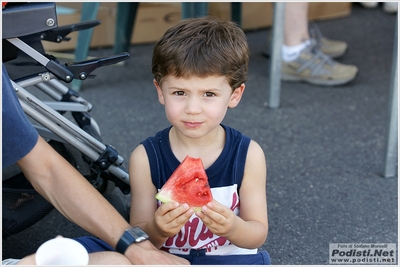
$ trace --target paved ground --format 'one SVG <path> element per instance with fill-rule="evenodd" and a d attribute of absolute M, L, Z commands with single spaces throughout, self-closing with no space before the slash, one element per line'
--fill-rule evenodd
<path fill-rule="evenodd" d="M 250 136 L 262 146 L 266 154 L 268 163 L 268 179 L 267 192 L 269 219 L 269 235 L 263 247 L 270 252 L 273 264 L 327 264 L 329 243 L 398 243 L 398 177 L 387 179 L 381 178 L 388 111 L 388 99 L 396 16 L 383 13 L 381 9 L 367 10 L 355 4 L 351 15 L 347 17 L 318 23 L 322 32 L 331 38 L 345 40 L 350 45 L 347 54 L 338 61 L 345 63 L 353 63 L 359 67 L 359 73 L 356 79 L 348 85 L 330 88 L 298 83 L 282 83 L 281 108 L 274 110 L 266 108 L 269 60 L 261 55 L 266 46 L 268 30 L 247 32 L 251 53 L 250 74 L 243 100 L 237 108 L 229 111 L 224 122 Z M 104 141 L 115 146 L 127 161 L 130 153 L 142 140 L 168 125 L 162 107 L 158 103 L 153 85 L 150 67 L 152 44 L 132 46 L 130 50 L 131 58 L 124 67 L 112 66 L 97 71 L 98 78 L 86 81 L 80 94 L 94 105 L 92 115 L 100 125 Z M 3 241 L 3 258 L 18 257 L 34 252 L 40 244 L 58 234 L 73 237 L 85 234 L 80 228 L 70 223 L 54 210 L 43 220 L 32 227 Z M 110 49 L 99 49 L 90 53 L 95 56 L 111 54 Z"/>

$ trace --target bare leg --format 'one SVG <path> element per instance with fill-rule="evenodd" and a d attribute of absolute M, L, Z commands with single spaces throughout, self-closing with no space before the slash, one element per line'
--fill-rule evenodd
<path fill-rule="evenodd" d="M 123 255 L 117 252 L 105 251 L 106 252 L 101 252 L 93 253 L 89 254 L 89 265 L 131 265 L 132 263 Z"/>
<path fill-rule="evenodd" d="M 298 45 L 306 40 L 310 39 L 308 28 L 308 10 L 309 2 L 286 2 L 285 5 L 285 21 L 284 44 L 287 46 L 293 46 Z"/>
<path fill-rule="evenodd" d="M 21 261 L 16 265 L 36 265 L 35 256 L 35 254 L 31 254 L 31 255 L 25 257 L 21 259 Z"/>

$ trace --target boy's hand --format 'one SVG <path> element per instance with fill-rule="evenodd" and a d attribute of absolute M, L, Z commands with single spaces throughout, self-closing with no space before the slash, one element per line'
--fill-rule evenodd
<path fill-rule="evenodd" d="M 180 229 L 181 229 L 194 213 L 194 211 L 186 204 L 179 204 L 175 202 L 163 204 L 156 210 L 154 217 L 155 226 L 160 235 L 164 237 L 169 237 L 173 236 L 178 233 Z"/>
<path fill-rule="evenodd" d="M 213 234 L 224 237 L 228 238 L 229 236 L 234 230 L 236 226 L 237 218 L 233 211 L 228 208 L 215 200 L 211 201 L 207 205 L 202 207 L 202 211 L 195 213 L 203 222 Z"/>

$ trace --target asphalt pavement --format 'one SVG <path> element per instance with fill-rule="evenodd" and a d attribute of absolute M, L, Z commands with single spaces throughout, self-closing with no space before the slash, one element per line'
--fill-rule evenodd
<path fill-rule="evenodd" d="M 382 178 L 388 118 L 389 94 L 394 38 L 397 16 L 384 13 L 381 8 L 369 10 L 353 3 L 352 14 L 346 17 L 316 23 L 327 38 L 347 41 L 349 48 L 346 54 L 337 60 L 342 63 L 358 65 L 359 72 L 355 80 L 343 86 L 331 87 L 316 86 L 303 83 L 282 83 L 280 108 L 272 110 L 267 107 L 269 59 L 264 56 L 270 28 L 246 32 L 251 52 L 249 78 L 242 101 L 237 108 L 229 110 L 224 122 L 249 136 L 259 143 L 265 151 L 268 167 L 267 192 L 269 223 L 269 235 L 262 248 L 269 252 L 273 264 L 290 264 L 319 265 L 328 264 L 330 243 L 398 243 L 398 177 Z M 104 142 L 113 145 L 125 159 L 125 168 L 131 152 L 141 141 L 169 125 L 162 106 L 158 102 L 156 92 L 152 83 L 151 62 L 153 44 L 132 45 L 129 52 L 131 56 L 124 66 L 111 66 L 96 70 L 97 78 L 85 81 L 80 94 L 94 106 L 91 114 L 100 126 Z M 53 211 L 43 220 L 26 230 L 3 240 L 2 258 L 18 258 L 36 251 L 40 244 L 60 234 L 69 238 L 89 234 L 61 216 L 57 211 Z M 91 50 L 89 55 L 96 56 L 111 55 L 112 49 L 106 47 Z"/>

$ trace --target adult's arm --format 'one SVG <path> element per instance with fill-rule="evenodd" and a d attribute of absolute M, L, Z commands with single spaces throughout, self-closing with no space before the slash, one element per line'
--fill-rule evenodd
<path fill-rule="evenodd" d="M 18 165 L 36 190 L 51 203 L 59 211 L 67 218 L 80 226 L 89 232 L 105 241 L 115 248 L 118 241 L 125 230 L 131 226 L 128 223 L 96 189 L 73 167 L 48 144 L 43 138 L 39 137 L 37 143 L 31 151 L 24 157 L 17 162 Z M 132 244 L 124 254 L 133 264 L 188 264 L 188 262 L 178 257 L 157 250 L 148 240 L 138 244 Z"/>

